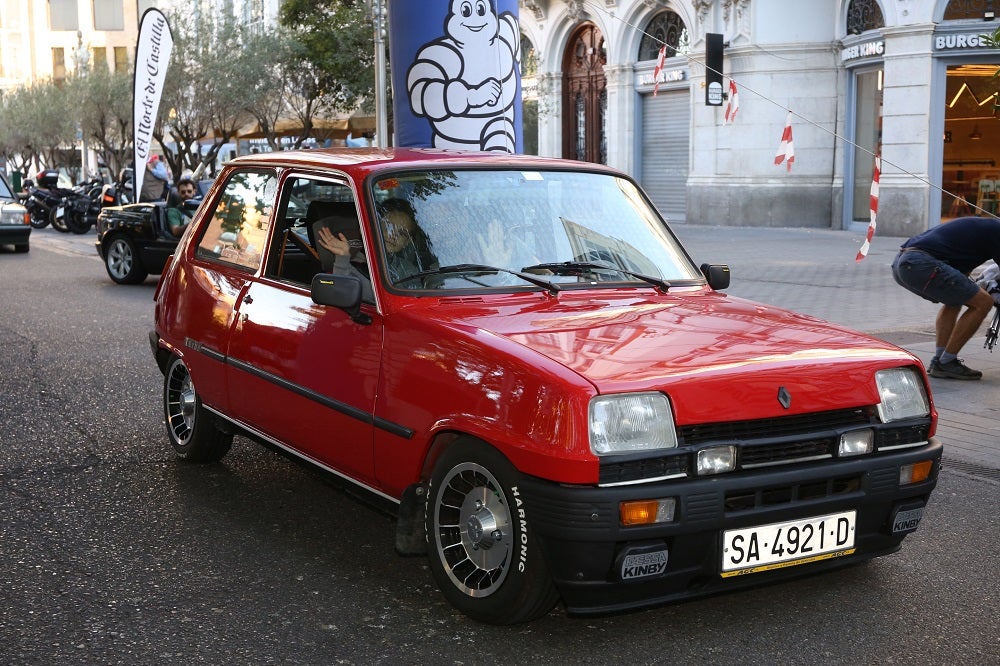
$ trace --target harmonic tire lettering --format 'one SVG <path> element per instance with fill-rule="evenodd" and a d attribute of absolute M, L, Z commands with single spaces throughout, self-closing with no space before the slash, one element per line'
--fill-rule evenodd
<path fill-rule="evenodd" d="M 559 599 L 530 523 L 530 510 L 518 485 L 520 475 L 501 453 L 480 441 L 464 438 L 455 442 L 436 463 L 431 480 L 426 519 L 431 571 L 438 585 L 451 604 L 474 619 L 495 624 L 511 624 L 528 621 L 546 614 Z"/>

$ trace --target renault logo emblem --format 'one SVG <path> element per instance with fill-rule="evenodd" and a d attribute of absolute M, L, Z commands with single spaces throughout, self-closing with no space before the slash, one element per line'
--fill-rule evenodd
<path fill-rule="evenodd" d="M 791 404 L 791 395 L 784 386 L 779 387 L 777 398 L 779 402 L 785 409 L 789 409 Z"/>

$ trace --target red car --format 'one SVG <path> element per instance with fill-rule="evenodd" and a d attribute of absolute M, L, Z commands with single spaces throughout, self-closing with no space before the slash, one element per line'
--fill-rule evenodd
<path fill-rule="evenodd" d="M 473 618 L 492 623 L 522 622 L 547 613 L 560 599 L 572 614 L 604 613 L 659 604 L 825 570 L 894 552 L 918 524 L 937 479 L 942 451 L 926 377 L 918 358 L 892 345 L 804 315 L 727 296 L 727 267 L 694 264 L 640 188 L 624 174 L 599 165 L 540 158 L 397 149 L 349 150 L 280 152 L 238 158 L 226 166 L 180 242 L 157 287 L 152 350 L 165 377 L 163 399 L 169 439 L 181 458 L 204 463 L 222 459 L 236 433 L 279 447 L 354 484 L 395 508 L 398 518 L 396 548 L 403 553 L 427 553 L 434 577 L 450 603 Z"/>

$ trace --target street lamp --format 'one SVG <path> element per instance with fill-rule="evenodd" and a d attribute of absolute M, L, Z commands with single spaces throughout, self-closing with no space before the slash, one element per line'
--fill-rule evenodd
<path fill-rule="evenodd" d="M 376 141 L 379 148 L 387 147 L 388 124 L 387 119 L 386 90 L 386 72 L 385 39 L 387 35 L 387 9 L 385 5 L 385 0 L 369 0 L 371 4 L 375 54 L 375 92 L 376 114 Z"/>
<path fill-rule="evenodd" d="M 89 48 L 82 42 L 82 31 L 77 30 L 78 45 L 73 52 L 73 58 L 77 75 L 81 77 L 86 77 L 88 73 L 90 56 Z M 86 181 L 88 176 L 86 139 L 84 134 L 82 125 L 78 126 L 79 139 L 81 142 L 80 153 L 81 151 L 81 175 L 80 182 Z"/>

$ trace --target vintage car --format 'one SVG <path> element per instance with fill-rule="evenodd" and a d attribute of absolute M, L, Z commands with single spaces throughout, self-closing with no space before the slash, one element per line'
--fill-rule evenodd
<path fill-rule="evenodd" d="M 137 284 L 142 282 L 151 274 L 160 274 L 168 258 L 174 251 L 180 238 L 171 232 L 166 220 L 166 201 L 159 201 L 102 207 L 97 219 L 97 237 L 95 247 L 103 262 L 109 277 L 118 284 Z M 196 210 L 202 198 L 207 192 L 213 181 L 203 180 L 197 183 L 199 197 L 183 204 L 192 211 Z"/>
<path fill-rule="evenodd" d="M 915 356 L 890 344 L 811 317 L 726 295 L 730 275 L 725 265 L 695 264 L 640 188 L 626 175 L 603 166 L 543 158 L 409 149 L 369 150 L 338 149 L 245 156 L 227 164 L 156 285 L 151 348 L 164 378 L 162 398 L 169 441 L 182 460 L 218 462 L 239 433 L 338 476 L 397 513 L 396 549 L 403 554 L 428 553 L 431 573 L 452 605 L 481 622 L 514 623 L 544 615 L 561 599 L 570 614 L 606 613 L 649 606 L 822 571 L 894 552 L 919 523 L 938 476 L 942 448 L 925 370 Z"/>
<path fill-rule="evenodd" d="M 29 214 L 25 207 L 21 205 L 17 196 L 12 190 L 4 176 L 0 172 L 0 245 L 12 245 L 15 251 L 21 253 L 30 252 L 30 236 L 31 230 Z"/>

